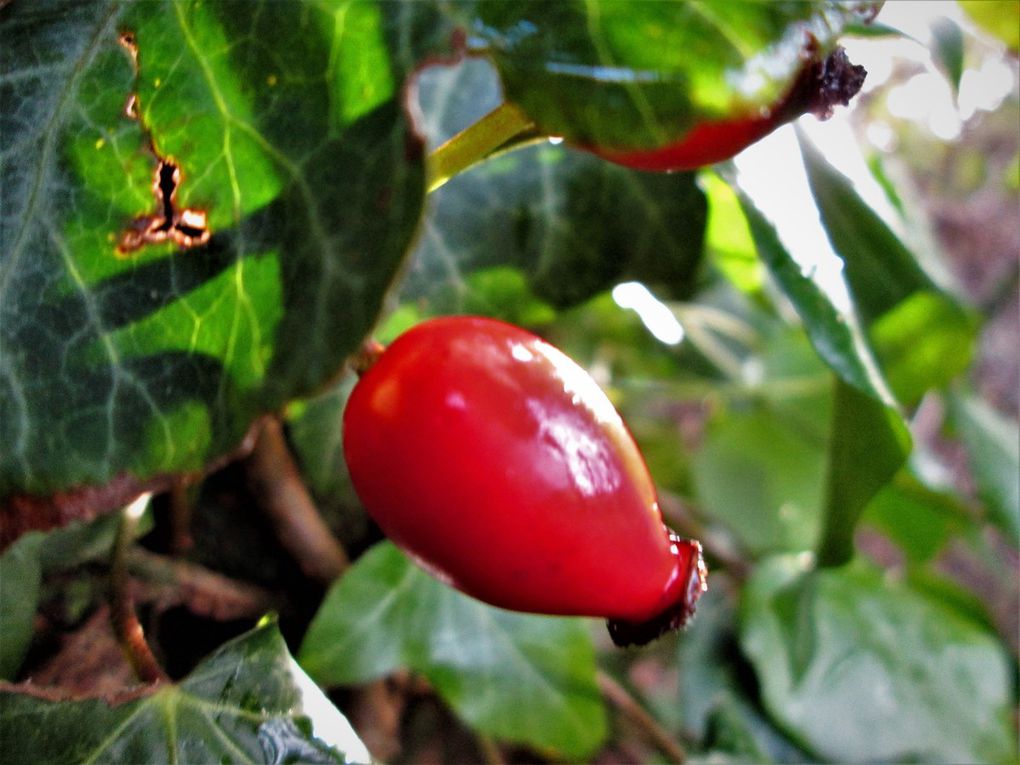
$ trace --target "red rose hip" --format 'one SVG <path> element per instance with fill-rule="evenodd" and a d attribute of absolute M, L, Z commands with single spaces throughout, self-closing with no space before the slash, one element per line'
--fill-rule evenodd
<path fill-rule="evenodd" d="M 433 575 L 468 594 L 502 608 L 549 614 L 608 617 L 611 635 L 620 644 L 643 643 L 686 622 L 707 582 L 699 543 L 679 538 L 664 526 L 651 479 L 636 445 L 615 409 L 590 376 L 561 352 L 531 333 L 498 321 L 471 317 L 446 317 L 421 323 L 398 338 L 379 356 L 355 386 L 344 414 L 344 449 L 353 484 L 367 510 L 386 534 Z"/>

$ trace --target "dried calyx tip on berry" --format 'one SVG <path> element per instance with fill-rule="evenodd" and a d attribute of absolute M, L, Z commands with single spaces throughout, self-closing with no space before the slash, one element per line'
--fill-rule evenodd
<path fill-rule="evenodd" d="M 615 645 L 622 647 L 633 645 L 642 646 L 669 632 L 683 629 L 695 611 L 697 602 L 703 593 L 707 591 L 707 569 L 703 557 L 701 544 L 696 541 L 680 539 L 670 531 L 670 536 L 676 545 L 685 547 L 688 554 L 685 558 L 684 570 L 679 574 L 683 581 L 678 589 L 679 597 L 660 613 L 650 619 L 635 622 L 619 619 L 607 619 L 608 631 Z"/>

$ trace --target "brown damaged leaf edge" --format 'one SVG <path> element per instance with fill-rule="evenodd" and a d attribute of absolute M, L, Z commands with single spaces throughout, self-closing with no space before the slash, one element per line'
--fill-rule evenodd
<path fill-rule="evenodd" d="M 210 238 L 206 211 L 191 208 L 177 209 L 177 194 L 183 179 L 181 167 L 173 158 L 160 156 L 150 132 L 141 121 L 137 93 L 130 93 L 125 105 L 124 114 L 127 118 L 139 121 L 146 136 L 150 150 L 157 160 L 152 187 L 156 203 L 154 213 L 137 217 L 120 235 L 116 249 L 117 256 L 126 256 L 149 244 L 157 244 L 170 240 L 184 250 L 205 244 Z M 118 39 L 121 46 L 129 53 L 137 79 L 139 54 L 136 37 L 132 31 L 122 31 Z"/>
<path fill-rule="evenodd" d="M 8 681 L 0 680 L 0 694 L 19 694 L 49 702 L 68 702 L 101 701 L 111 708 L 127 703 L 143 699 L 153 695 L 161 689 L 161 685 L 140 685 L 127 689 L 123 693 L 107 694 L 99 694 L 77 693 L 61 687 L 45 686 L 36 685 L 30 680 L 15 684 Z"/>
<path fill-rule="evenodd" d="M 250 453 L 255 443 L 255 437 L 262 427 L 264 417 L 259 417 L 252 424 L 236 449 L 210 462 L 205 470 L 192 473 L 162 474 L 145 479 L 123 472 L 104 485 L 84 485 L 46 495 L 21 494 L 4 497 L 0 506 L 0 554 L 24 534 L 34 531 L 50 531 L 74 522 L 86 522 L 123 507 L 144 492 L 160 493 L 169 490 L 176 482 L 197 483 L 205 476 Z"/>

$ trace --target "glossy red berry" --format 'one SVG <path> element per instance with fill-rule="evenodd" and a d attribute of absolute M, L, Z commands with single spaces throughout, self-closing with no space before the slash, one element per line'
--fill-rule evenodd
<path fill-rule="evenodd" d="M 680 626 L 690 616 L 707 580 L 699 543 L 678 538 L 664 526 L 652 482 L 637 447 L 612 404 L 587 373 L 554 347 L 529 332 L 491 319 L 450 316 L 421 323 L 395 340 L 363 375 L 353 390 L 344 414 L 344 449 L 353 484 L 365 507 L 389 537 L 436 577 L 485 602 L 509 609 L 550 614 L 609 617 L 611 634 L 621 644 L 646 642 L 668 628 Z"/>

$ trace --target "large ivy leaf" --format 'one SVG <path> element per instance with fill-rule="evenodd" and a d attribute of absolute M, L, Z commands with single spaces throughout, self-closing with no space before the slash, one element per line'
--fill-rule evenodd
<path fill-rule="evenodd" d="M 323 686 L 367 681 L 403 666 L 424 674 L 453 709 L 472 726 L 498 738 L 523 742 L 573 760 L 585 759 L 607 735 L 605 715 L 595 678 L 594 651 L 583 620 L 526 615 L 489 607 L 436 581 L 409 562 L 395 546 L 385 542 L 364 555 L 329 592 L 298 653 L 301 664 Z"/>
<path fill-rule="evenodd" d="M 872 15 L 877 3 L 765 3 L 736 0 L 703 0 L 677 3 L 610 0 L 539 3 L 483 0 L 469 4 L 470 46 L 490 55 L 498 67 L 509 100 L 521 106 L 545 134 L 566 136 L 571 142 L 608 149 L 635 149 L 659 147 L 676 140 L 698 122 L 761 116 L 790 92 L 807 59 L 824 58 L 847 23 Z"/>
<path fill-rule="evenodd" d="M 690 294 L 700 260 L 707 204 L 692 175 L 648 174 L 621 168 L 580 152 L 544 142 L 497 157 L 451 180 L 432 195 L 430 211 L 401 297 L 408 300 L 430 299 L 432 311 L 483 313 L 525 323 L 537 314 L 551 317 L 550 308 L 576 304 L 627 279 L 642 280 L 669 294 Z M 424 72 L 418 83 L 425 124 L 433 143 L 438 143 L 500 101 L 499 82 L 486 61 L 469 59 L 456 68 L 437 68 Z"/>
<path fill-rule="evenodd" d="M 51 763 L 226 762 L 303 762 L 328 763 L 369 762 L 369 754 L 345 719 L 291 658 L 275 625 L 267 624 L 222 646 L 180 683 L 162 686 L 146 697 L 111 706 L 102 700 L 51 701 L 20 686 L 0 685 L 0 744 L 6 758 L 13 762 Z"/>
<path fill-rule="evenodd" d="M 1011 673 L 1008 658 L 993 636 L 951 610 L 860 565 L 799 575 L 794 561 L 779 559 L 758 569 L 745 591 L 741 643 L 760 679 L 763 702 L 775 718 L 820 758 L 863 761 L 1009 762 L 1016 756 L 1014 735 L 1010 721 Z"/>
<path fill-rule="evenodd" d="M 423 153 L 402 109 L 402 83 L 437 32 L 416 5 L 354 2 L 293 4 L 76 2 L 50 0 L 6 6 L 2 15 L 2 242 L 0 246 L 0 441 L 0 496 L 24 493 L 46 496 L 80 485 L 103 485 L 120 476 L 123 493 L 158 475 L 200 468 L 236 446 L 255 416 L 326 382 L 367 333 L 416 229 L 424 193 Z M 207 215 L 208 243 L 186 249 L 166 240 L 121 253 L 126 233 L 167 212 L 173 183 L 176 214 Z M 119 498 L 114 491 L 89 501 L 113 507 Z M 153 186 L 159 172 L 164 200 L 157 201 Z M 173 224 L 202 226 L 194 217 Z"/>

